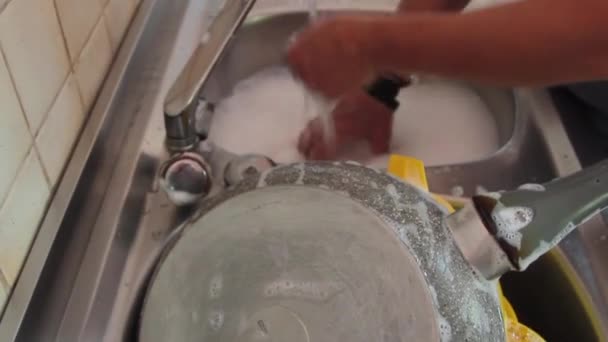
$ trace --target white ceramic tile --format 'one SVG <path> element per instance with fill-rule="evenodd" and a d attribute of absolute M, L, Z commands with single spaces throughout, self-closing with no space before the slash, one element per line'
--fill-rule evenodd
<path fill-rule="evenodd" d="M 135 3 L 131 0 L 110 0 L 105 10 L 105 18 L 110 37 L 110 41 L 112 46 L 113 51 L 116 51 L 121 42 L 131 20 L 135 7 Z"/>
<path fill-rule="evenodd" d="M 95 29 L 90 39 L 85 46 L 79 60 L 75 66 L 76 77 L 82 97 L 85 110 L 88 110 L 94 101 L 98 91 L 103 81 L 112 59 L 112 52 L 106 27 L 103 18 Z"/>
<path fill-rule="evenodd" d="M 17 178 L 6 201 L 0 210 L 0 265 L 8 282 L 12 286 L 15 281 L 33 238 L 36 233 L 50 193 L 49 186 L 45 178 L 40 161 L 34 148 L 32 148 L 20 170 Z"/>
<path fill-rule="evenodd" d="M 60 21 L 65 37 L 70 56 L 72 61 L 76 61 L 90 36 L 98 20 L 102 13 L 102 8 L 100 4 L 100 0 L 55 0 Z"/>
<path fill-rule="evenodd" d="M 0 168 L 0 204 L 4 200 L 16 176 L 18 170 L 24 159 L 31 144 L 32 140 L 25 118 L 20 106 L 4 60 L 0 53 L 0 117 L 3 121 L 0 125 L 0 161 L 2 161 Z"/>
<path fill-rule="evenodd" d="M 62 85 L 69 70 L 69 63 L 53 4 L 53 0 L 15 0 L 10 2 L 0 17 L 0 42 L 5 53 L 6 60 L 15 82 L 17 91 L 20 96 L 30 128 L 35 132 L 39 127 Z"/>
<path fill-rule="evenodd" d="M 67 80 L 56 101 L 50 111 L 46 120 L 40 130 L 39 134 L 36 139 L 36 144 L 43 165 L 51 182 L 51 186 L 55 186 L 60 176 L 65 164 L 72 150 L 75 141 L 79 134 L 85 115 L 75 79 L 71 74 Z"/>

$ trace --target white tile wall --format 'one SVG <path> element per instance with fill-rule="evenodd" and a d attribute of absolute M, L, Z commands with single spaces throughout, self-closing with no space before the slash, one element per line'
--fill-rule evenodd
<path fill-rule="evenodd" d="M 100 17 L 100 14 L 102 9 L 100 0 L 55 0 L 57 10 L 62 26 L 68 50 L 72 61 L 77 61 L 80 54 Z"/>
<path fill-rule="evenodd" d="M 28 250 L 31 238 L 35 234 L 39 219 L 43 213 L 50 191 L 50 187 L 45 176 L 36 150 L 32 148 L 21 168 L 16 180 L 4 204 L 0 210 L 0 242 L 0 260 L 2 264 L 2 271 L 10 285 L 16 280 L 23 259 Z"/>
<path fill-rule="evenodd" d="M 0 53 L 0 116 L 2 119 L 2 125 L 0 125 L 0 160 L 5 161 L 0 169 L 0 198 L 5 198 L 16 175 L 21 162 L 24 160 L 32 140 L 25 118 L 20 105 L 4 60 Z"/>
<path fill-rule="evenodd" d="M 0 45 L 3 50 L 29 124 L 32 131 L 37 131 L 68 73 L 69 63 L 61 34 L 61 30 L 54 9 L 52 0 L 16 0 L 10 2 L 0 17 Z"/>
<path fill-rule="evenodd" d="M 2 121 L 0 128 L 0 257 L 0 308 L 17 278 L 54 188 L 60 180 L 63 170 L 104 79 L 140 0 L 0 0 L 0 117 Z"/>
<path fill-rule="evenodd" d="M 82 97 L 85 107 L 89 107 L 94 100 L 98 89 L 102 82 L 112 59 L 112 51 L 108 35 L 108 31 L 106 28 L 105 21 L 101 18 L 96 26 L 89 40 L 85 46 L 79 59 L 74 68 Z"/>
<path fill-rule="evenodd" d="M 136 1 L 132 0 L 109 0 L 108 4 L 104 13 L 110 37 L 110 41 L 113 51 L 116 51 L 119 45 L 123 35 L 128 26 L 131 17 L 137 5 Z"/>
<path fill-rule="evenodd" d="M 59 179 L 65 161 L 69 155 L 72 149 L 72 145 L 77 136 L 85 118 L 85 114 L 75 79 L 71 74 L 66 81 L 51 110 L 36 139 L 36 146 L 40 154 L 41 160 L 49 178 L 51 186 L 55 186 Z M 62 131 L 62 135 L 57 133 Z"/>

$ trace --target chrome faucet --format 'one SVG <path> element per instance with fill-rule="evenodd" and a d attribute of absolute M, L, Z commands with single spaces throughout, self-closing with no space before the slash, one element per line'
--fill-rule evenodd
<path fill-rule="evenodd" d="M 198 98 L 200 92 L 231 38 L 247 16 L 257 0 L 225 0 L 223 7 L 210 25 L 208 32 L 199 44 L 169 91 L 164 103 L 164 117 L 166 132 L 166 145 L 170 152 L 175 153 L 193 150 L 198 144 L 200 140 L 196 129 L 196 121 L 195 117 L 198 106 Z"/>
<path fill-rule="evenodd" d="M 172 202 L 179 206 L 187 206 L 192 205 L 208 195 L 212 189 L 213 177 L 212 172 L 213 168 L 207 159 L 211 156 L 220 154 L 221 150 L 211 148 L 207 156 L 201 150 L 201 141 L 197 128 L 196 115 L 198 110 L 209 109 L 209 104 L 199 99 L 199 95 L 202 89 L 233 35 L 241 25 L 255 3 L 255 0 L 225 0 L 222 8 L 212 22 L 206 34 L 201 40 L 190 58 L 170 89 L 164 103 L 164 118 L 166 133 L 166 147 L 172 155 L 170 159 L 161 165 L 159 174 L 160 178 L 160 184 Z M 223 159 L 232 160 L 237 156 L 231 155 Z"/>

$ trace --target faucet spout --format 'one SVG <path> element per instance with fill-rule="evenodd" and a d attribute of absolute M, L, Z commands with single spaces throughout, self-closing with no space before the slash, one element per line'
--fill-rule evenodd
<path fill-rule="evenodd" d="M 210 25 L 208 32 L 199 44 L 183 69 L 170 89 L 164 103 L 164 114 L 166 133 L 166 146 L 172 152 L 179 152 L 193 149 L 198 144 L 199 140 L 195 125 L 195 116 L 198 105 L 198 97 L 200 92 L 231 38 L 244 21 L 254 4 L 257 0 L 226 0 L 223 7 Z"/>

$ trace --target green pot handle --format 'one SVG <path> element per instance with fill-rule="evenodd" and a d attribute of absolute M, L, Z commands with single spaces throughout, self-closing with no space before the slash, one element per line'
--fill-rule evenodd
<path fill-rule="evenodd" d="M 514 191 L 474 196 L 473 201 L 480 216 L 487 228 L 505 252 L 516 270 L 524 270 L 534 261 L 553 247 L 577 227 L 608 206 L 608 159 L 595 165 L 580 171 L 572 175 L 552 181 L 543 185 L 526 185 Z"/>

